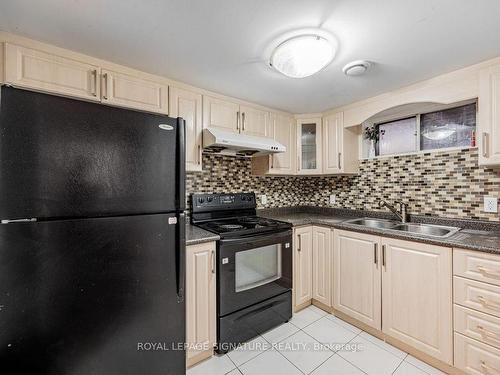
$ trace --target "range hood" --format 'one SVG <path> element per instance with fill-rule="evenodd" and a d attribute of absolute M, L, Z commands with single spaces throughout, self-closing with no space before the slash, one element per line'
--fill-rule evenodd
<path fill-rule="evenodd" d="M 246 157 L 267 155 L 277 153 L 281 153 L 286 151 L 286 147 L 273 139 L 242 134 L 235 133 L 218 129 L 212 127 L 203 130 L 203 147 L 205 152 L 230 155 L 235 156 L 246 156 Z"/>

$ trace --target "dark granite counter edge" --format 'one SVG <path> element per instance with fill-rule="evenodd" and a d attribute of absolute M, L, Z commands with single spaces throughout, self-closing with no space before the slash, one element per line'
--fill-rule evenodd
<path fill-rule="evenodd" d="M 357 217 L 376 217 L 386 219 L 396 219 L 393 215 L 389 213 L 339 209 L 323 208 L 305 206 L 301 207 L 292 207 L 277 209 L 265 209 L 259 210 L 259 215 L 289 222 L 294 226 L 313 225 L 329 226 L 338 229 L 378 235 L 393 238 L 443 246 L 459 248 L 491 253 L 500 254 L 500 246 L 485 244 L 484 238 L 485 232 L 480 235 L 475 235 L 474 231 L 486 231 L 500 237 L 500 224 L 481 221 L 421 216 L 412 216 L 410 221 L 418 223 L 425 223 L 439 225 L 455 226 L 461 228 L 461 231 L 448 238 L 437 238 L 420 236 L 412 233 L 402 233 L 389 230 L 371 228 L 344 222 Z M 466 233 L 468 238 L 464 241 L 463 234 Z"/>
<path fill-rule="evenodd" d="M 188 223 L 186 226 L 186 246 L 192 245 L 209 242 L 216 241 L 220 239 L 220 237 L 212 232 L 207 231 L 195 226 Z"/>

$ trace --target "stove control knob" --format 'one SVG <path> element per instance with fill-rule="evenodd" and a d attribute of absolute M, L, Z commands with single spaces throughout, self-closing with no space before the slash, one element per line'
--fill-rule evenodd
<path fill-rule="evenodd" d="M 198 201 L 200 204 L 204 203 L 204 198 L 200 197 L 199 199 L 198 197 Z"/>
<path fill-rule="evenodd" d="M 208 198 L 207 196 L 207 202 L 212 202 L 213 201 L 213 197 L 209 196 Z"/>

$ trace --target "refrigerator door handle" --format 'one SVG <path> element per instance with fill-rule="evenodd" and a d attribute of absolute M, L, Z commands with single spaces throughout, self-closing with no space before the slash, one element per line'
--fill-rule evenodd
<path fill-rule="evenodd" d="M 35 222 L 38 220 L 35 218 L 23 218 L 21 219 L 3 219 L 1 220 L 1 224 L 19 223 L 30 222 Z"/>
<path fill-rule="evenodd" d="M 177 161 L 176 166 L 177 195 L 176 200 L 177 200 L 176 205 L 180 211 L 184 211 L 186 202 L 185 201 L 185 160 L 185 122 L 180 116 L 177 120 L 177 137 L 178 135 L 177 144 L 177 153 L 176 157 Z"/>
<path fill-rule="evenodd" d="M 185 260 L 185 213 L 180 213 L 178 217 L 176 228 L 176 248 L 175 252 L 176 258 L 176 276 L 177 298 L 178 303 L 184 302 L 185 276 L 185 267 L 186 269 Z"/>

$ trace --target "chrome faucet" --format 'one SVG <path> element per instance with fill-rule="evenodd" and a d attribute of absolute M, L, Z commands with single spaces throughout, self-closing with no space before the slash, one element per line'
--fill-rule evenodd
<path fill-rule="evenodd" d="M 394 207 L 383 200 L 379 201 L 379 208 L 386 207 L 401 220 L 402 223 L 406 223 L 408 220 L 408 206 L 407 204 L 402 202 L 403 201 L 395 201 L 396 204 L 399 204 L 399 210 Z"/>

